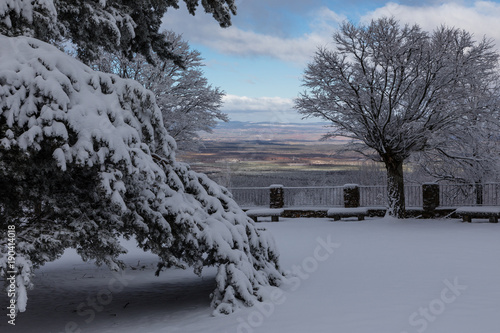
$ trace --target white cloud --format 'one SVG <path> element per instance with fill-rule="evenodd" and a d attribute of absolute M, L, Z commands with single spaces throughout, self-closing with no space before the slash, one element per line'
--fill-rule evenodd
<path fill-rule="evenodd" d="M 230 95 L 226 95 L 223 99 L 224 105 L 223 103 L 222 111 L 227 112 L 231 120 L 259 121 L 276 122 L 281 123 L 296 122 L 301 120 L 302 116 L 293 109 L 294 104 L 292 99 L 277 97 L 253 97 Z"/>
<path fill-rule="evenodd" d="M 273 36 L 260 34 L 249 31 L 244 31 L 237 28 L 230 28 L 225 30 L 221 30 L 218 36 L 207 41 L 204 44 L 226 54 L 245 56 L 269 56 L 283 61 L 302 64 L 308 60 L 313 53 L 316 46 L 323 42 L 323 37 L 315 33 L 308 34 L 300 38 L 290 39 L 285 39 Z"/>
<path fill-rule="evenodd" d="M 279 97 L 252 97 L 231 95 L 229 94 L 224 96 L 223 101 L 223 110 L 240 111 L 246 110 L 257 111 L 288 111 L 293 109 L 293 100 L 291 99 Z"/>
<path fill-rule="evenodd" d="M 163 27 L 177 32 L 181 32 L 188 41 L 204 45 L 224 54 L 243 56 L 267 56 L 283 61 L 303 66 L 310 60 L 318 46 L 327 46 L 332 41 L 331 37 L 339 23 L 343 22 L 347 18 L 326 7 L 322 7 L 303 15 L 304 19 L 310 18 L 308 32 L 296 37 L 285 37 L 238 28 L 237 23 L 233 26 L 226 29 L 221 29 L 211 16 L 199 12 L 193 17 L 182 9 L 166 14 Z M 364 22 L 384 16 L 394 16 L 403 23 L 417 23 L 425 29 L 431 31 L 443 24 L 464 29 L 472 33 L 479 39 L 485 36 L 492 38 L 500 42 L 500 4 L 489 1 L 476 1 L 471 7 L 454 1 L 441 4 L 423 4 L 419 6 L 389 3 L 363 16 L 359 21 Z"/>
<path fill-rule="evenodd" d="M 366 23 L 372 19 L 376 19 L 385 16 L 393 16 L 400 21 L 404 23 L 412 24 L 416 23 L 426 30 L 431 31 L 442 25 L 463 29 L 473 34 L 478 41 L 484 36 L 495 40 L 497 49 L 500 49 L 500 4 L 489 1 L 476 1 L 473 6 L 466 6 L 462 4 L 450 2 L 433 6 L 423 6 L 419 7 L 402 5 L 394 3 L 389 3 L 362 17 L 360 21 Z"/>
<path fill-rule="evenodd" d="M 322 46 L 331 42 L 331 36 L 338 24 L 345 20 L 345 17 L 337 14 L 326 7 L 323 7 L 311 13 L 312 20 L 310 26 L 311 31 L 298 37 L 281 37 L 240 29 L 236 25 L 222 30 L 209 16 L 197 14 L 194 18 L 181 10 L 177 11 L 173 14 L 165 16 L 163 28 L 169 29 L 182 33 L 184 38 L 191 42 L 202 44 L 224 54 L 243 56 L 268 56 L 279 60 L 304 66 L 310 60 L 318 46 Z M 187 26 L 186 22 L 193 22 Z"/>
<path fill-rule="evenodd" d="M 261 34 L 250 31 L 246 31 L 233 27 L 224 30 L 219 29 L 217 38 L 212 38 L 204 43 L 209 46 L 214 48 L 224 53 L 241 55 L 245 56 L 250 55 L 260 55 L 269 56 L 277 59 L 302 65 L 309 61 L 314 53 L 318 46 L 322 46 L 331 42 L 331 37 L 339 23 L 343 22 L 346 18 L 323 6 L 311 15 L 313 19 L 310 24 L 311 32 L 303 34 L 302 36 L 294 38 L 285 38 L 274 36 Z"/>

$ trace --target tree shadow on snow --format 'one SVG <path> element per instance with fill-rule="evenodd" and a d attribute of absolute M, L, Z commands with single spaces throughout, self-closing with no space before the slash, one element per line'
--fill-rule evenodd
<path fill-rule="evenodd" d="M 128 327 L 157 325 L 161 327 L 194 315 L 210 315 L 212 311 L 210 304 L 210 294 L 215 290 L 215 269 L 211 268 L 206 270 L 200 278 L 190 270 L 169 269 L 161 273 L 159 277 L 154 276 L 154 269 L 150 266 L 137 270 L 126 269 L 122 274 L 110 272 L 106 267 L 87 267 L 85 269 L 71 268 L 46 272 L 38 272 L 35 281 L 35 289 L 28 292 L 28 306 L 26 312 L 18 314 L 15 327 L 0 320 L 0 332 L 21 332 L 25 333 L 52 332 L 56 333 L 67 332 L 114 332 Z M 6 313 L 8 298 L 0 302 L 2 312 Z"/>

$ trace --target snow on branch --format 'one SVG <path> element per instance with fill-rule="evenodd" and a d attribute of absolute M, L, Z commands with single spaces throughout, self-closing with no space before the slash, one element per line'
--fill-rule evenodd
<path fill-rule="evenodd" d="M 0 35 L 0 148 L 0 187 L 11 194 L 0 198 L 0 219 L 3 224 L 16 224 L 18 242 L 16 252 L 20 262 L 18 283 L 20 291 L 30 286 L 33 269 L 57 258 L 69 247 L 75 248 L 82 258 L 117 269 L 123 266 L 117 257 L 126 250 L 119 245 L 119 237 L 136 237 L 139 247 L 157 254 L 160 260 L 160 269 L 165 266 L 192 266 L 198 274 L 205 266 L 218 266 L 217 283 L 212 302 L 216 313 L 229 313 L 241 305 L 251 305 L 265 297 L 265 287 L 280 284 L 283 277 L 278 264 L 278 253 L 272 237 L 264 230 L 258 229 L 233 200 L 230 193 L 204 175 L 191 171 L 187 165 L 175 161 L 175 143 L 164 128 L 162 116 L 152 93 L 133 80 L 122 79 L 117 76 L 94 71 L 56 48 L 38 40 L 25 37 L 6 37 Z M 6 274 L 6 243 L 1 240 L 0 273 Z M 25 311 L 27 297 L 18 299 L 18 311 Z"/>
<path fill-rule="evenodd" d="M 180 63 L 182 59 L 176 58 L 171 45 L 159 32 L 163 17 L 169 7 L 179 8 L 178 1 L 166 0 L 137 0 L 133 1 L 79 0 L 66 1 L 62 0 L 5 0 L 0 2 L 0 34 L 8 36 L 27 36 L 51 43 L 56 43 L 62 40 L 73 43 L 80 59 L 86 62 L 97 59 L 99 49 L 103 48 L 110 52 L 131 56 L 136 53 L 140 53 L 152 61 L 151 56 L 153 52 L 159 55 L 163 60 L 172 59 Z M 211 13 L 214 19 L 223 27 L 231 26 L 231 17 L 236 14 L 236 6 L 233 0 L 201 1 L 197 0 L 184 0 L 190 13 L 194 15 L 197 7 L 201 4 L 207 13 Z"/>

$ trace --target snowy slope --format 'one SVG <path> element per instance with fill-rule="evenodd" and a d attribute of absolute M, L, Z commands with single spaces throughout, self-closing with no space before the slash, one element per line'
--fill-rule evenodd
<path fill-rule="evenodd" d="M 189 271 L 171 269 L 158 277 L 153 276 L 155 257 L 133 249 L 132 242 L 124 244 L 131 250 L 124 260 L 135 269 L 128 269 L 125 276 L 115 276 L 106 268 L 97 268 L 91 264 L 82 262 L 77 255 L 69 250 L 60 260 L 47 264 L 36 272 L 36 289 L 31 292 L 27 311 L 19 315 L 15 327 L 8 325 L 5 318 L 0 323 L 0 332 L 118 332 L 123 333 L 206 332 L 278 332 L 403 333 L 423 332 L 448 333 L 496 333 L 500 331 L 500 265 L 497 257 L 500 252 L 500 225 L 487 223 L 462 223 L 457 220 L 418 220 L 396 221 L 385 219 L 333 222 L 329 219 L 283 219 L 281 223 L 261 223 L 272 231 L 280 249 L 282 266 L 296 272 L 292 285 L 281 293 L 275 293 L 274 303 L 269 302 L 259 307 L 245 308 L 231 315 L 212 317 L 208 294 L 214 287 L 215 270 L 206 270 L 201 279 Z M 7 299 L 2 296 L 1 305 L 4 313 Z"/>

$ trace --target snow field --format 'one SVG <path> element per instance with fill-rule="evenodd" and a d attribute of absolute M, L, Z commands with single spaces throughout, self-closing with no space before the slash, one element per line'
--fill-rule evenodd
<path fill-rule="evenodd" d="M 123 244 L 131 250 L 125 259 L 130 268 L 121 274 L 83 262 L 69 249 L 61 259 L 48 264 L 36 271 L 35 289 L 30 292 L 27 311 L 18 316 L 15 327 L 8 326 L 5 318 L 0 323 L 0 332 L 112 332 L 129 333 L 144 332 L 235 333 L 294 332 L 386 333 L 443 332 L 466 333 L 474 332 L 497 333 L 500 329 L 500 266 L 498 262 L 500 229 L 498 224 L 482 223 L 463 223 L 458 220 L 418 220 L 368 219 L 364 221 L 347 220 L 334 222 L 330 219 L 284 219 L 278 223 L 258 223 L 273 233 L 280 251 L 282 267 L 294 274 L 283 289 L 270 289 L 270 297 L 256 306 L 242 309 L 231 315 L 212 316 L 209 295 L 214 290 L 216 269 L 206 269 L 201 278 L 187 270 L 170 269 L 155 277 L 155 257 L 135 249 L 132 241 Z M 3 298 L 1 305 L 5 312 L 7 298 Z"/>

